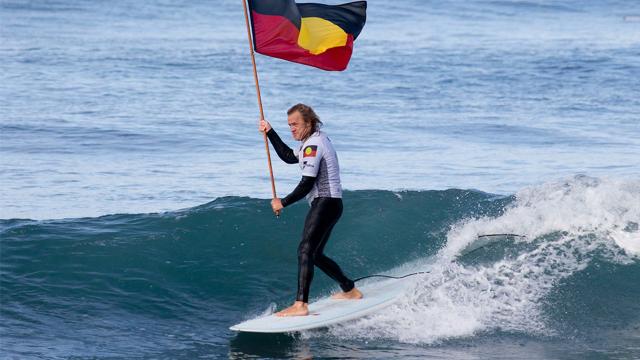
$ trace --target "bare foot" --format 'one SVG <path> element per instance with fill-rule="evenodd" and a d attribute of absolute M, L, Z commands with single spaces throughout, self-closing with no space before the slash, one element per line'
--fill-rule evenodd
<path fill-rule="evenodd" d="M 301 301 L 296 301 L 293 305 L 281 311 L 276 313 L 275 315 L 279 317 L 298 316 L 305 316 L 309 314 L 308 307 L 307 303 L 305 303 Z"/>
<path fill-rule="evenodd" d="M 355 300 L 360 299 L 364 296 L 363 295 L 358 289 L 354 287 L 353 289 L 347 292 L 340 292 L 335 294 L 330 298 L 335 299 L 344 299 Z"/>

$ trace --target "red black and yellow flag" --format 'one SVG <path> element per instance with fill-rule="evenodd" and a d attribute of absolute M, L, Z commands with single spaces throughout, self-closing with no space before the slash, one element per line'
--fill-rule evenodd
<path fill-rule="evenodd" d="M 252 26 L 254 48 L 256 52 L 266 55 L 316 67 L 325 70 L 340 71 L 346 69 L 352 53 L 354 40 L 358 37 L 366 21 L 366 1 L 358 1 L 340 5 L 328 5 L 312 3 L 302 3 L 298 4 L 293 0 L 248 0 Z"/>

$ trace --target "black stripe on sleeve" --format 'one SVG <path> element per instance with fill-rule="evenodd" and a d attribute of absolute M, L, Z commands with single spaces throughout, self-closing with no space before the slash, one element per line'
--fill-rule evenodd
<path fill-rule="evenodd" d="M 267 133 L 267 135 L 278 155 L 285 163 L 292 164 L 298 163 L 298 159 L 293 150 L 284 143 L 272 127 Z"/>

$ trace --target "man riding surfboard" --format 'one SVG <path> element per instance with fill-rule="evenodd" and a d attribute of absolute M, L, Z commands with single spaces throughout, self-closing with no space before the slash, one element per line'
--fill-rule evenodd
<path fill-rule="evenodd" d="M 302 141 L 297 153 L 284 143 L 266 120 L 260 120 L 259 131 L 265 132 L 281 160 L 290 164 L 298 163 L 302 171 L 302 179 L 293 191 L 283 199 L 275 198 L 271 201 L 272 210 L 277 214 L 285 207 L 294 203 L 306 196 L 311 206 L 306 218 L 300 244 L 298 248 L 298 286 L 296 300 L 293 305 L 277 313 L 276 316 L 301 316 L 308 315 L 308 298 L 315 265 L 340 285 L 342 292 L 332 295 L 333 299 L 361 299 L 363 294 L 355 287 L 354 282 L 346 276 L 338 265 L 323 253 L 326 244 L 333 228 L 341 216 L 343 210 L 342 195 L 337 154 L 325 133 L 320 131 L 321 121 L 312 108 L 303 104 L 296 104 L 287 111 L 289 128 L 295 140 Z"/>

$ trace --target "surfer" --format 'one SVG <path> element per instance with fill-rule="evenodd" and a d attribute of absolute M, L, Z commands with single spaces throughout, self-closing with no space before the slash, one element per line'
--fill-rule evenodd
<path fill-rule="evenodd" d="M 271 202 L 272 209 L 277 215 L 285 207 L 292 204 L 306 196 L 311 206 L 305 221 L 301 241 L 298 248 L 298 286 L 296 300 L 293 305 L 277 313 L 276 316 L 301 316 L 308 315 L 308 301 L 310 286 L 316 266 L 340 285 L 342 292 L 332 295 L 333 299 L 361 299 L 363 294 L 355 287 L 354 282 L 344 275 L 340 266 L 322 253 L 334 226 L 343 212 L 341 183 L 340 182 L 338 158 L 329 138 L 320 129 L 322 123 L 311 107 L 303 104 L 296 104 L 287 111 L 289 128 L 294 139 L 302 142 L 296 153 L 283 142 L 267 120 L 259 120 L 259 132 L 265 132 L 279 157 L 288 164 L 298 163 L 302 170 L 302 179 L 293 191 L 284 198 L 274 198 Z"/>

